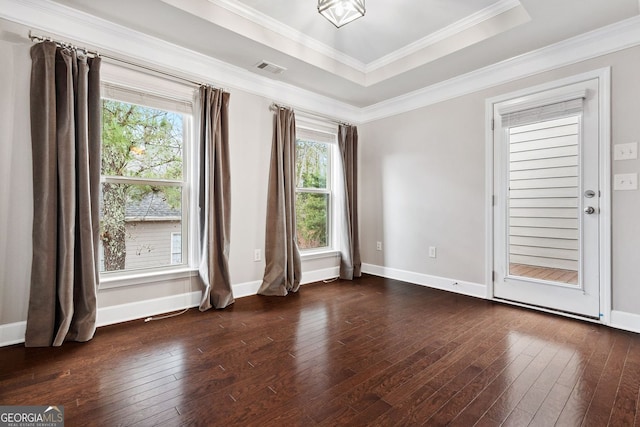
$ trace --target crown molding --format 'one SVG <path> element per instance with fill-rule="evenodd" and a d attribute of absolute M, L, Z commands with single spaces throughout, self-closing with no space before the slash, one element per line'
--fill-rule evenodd
<path fill-rule="evenodd" d="M 499 0 L 491 5 L 425 37 L 367 64 L 293 28 L 237 0 L 160 0 L 165 3 L 189 13 L 206 19 L 213 23 L 285 53 L 308 63 L 361 85 L 367 87 L 416 67 L 435 60 L 448 52 L 454 51 L 483 40 L 529 21 L 530 17 L 519 0 Z M 233 14 L 242 20 L 231 19 L 220 12 L 220 10 Z M 467 41 L 461 45 L 458 39 L 465 34 Z M 510 12 L 516 12 L 503 19 L 499 16 Z M 212 4 L 216 9 L 212 10 Z"/>
<path fill-rule="evenodd" d="M 368 63 L 362 62 L 287 25 L 237 0 L 206 0 L 212 3 L 267 29 L 281 35 L 302 45 L 306 48 L 315 50 L 332 59 L 343 63 L 363 73 L 369 73 L 420 51 L 428 47 L 452 37 L 514 8 L 522 6 L 519 0 L 500 0 L 489 6 L 451 24 L 421 39 L 411 43 L 389 54 Z M 175 4 L 173 0 L 161 0 L 169 4 Z"/>
<path fill-rule="evenodd" d="M 195 80 L 213 84 L 220 87 L 239 89 L 286 105 L 320 113 L 327 116 L 357 124 L 368 122 L 399 114 L 526 77 L 604 55 L 640 44 L 640 15 L 534 51 L 474 71 L 367 107 L 361 108 L 285 83 L 267 78 L 208 56 L 184 48 L 48 0 L 0 0 L 0 17 L 23 25 L 37 31 L 121 58 L 148 65 Z"/>
<path fill-rule="evenodd" d="M 516 80 L 559 68 L 639 45 L 640 41 L 640 15 L 619 22 L 563 41 L 465 74 L 361 109 L 360 123 L 364 123 L 399 114 L 493 87 Z"/>
<path fill-rule="evenodd" d="M 291 106 L 318 112 L 336 119 L 358 123 L 359 108 L 293 85 L 267 78 L 200 53 L 182 47 L 60 4 L 47 0 L 0 0 L 0 17 L 18 23 L 43 34 L 38 35 L 49 36 L 136 63 L 157 68 L 193 80 L 228 89 L 235 88 Z"/>
<path fill-rule="evenodd" d="M 430 46 L 444 41 L 495 17 L 514 8 L 522 6 L 519 0 L 501 0 L 477 12 L 451 24 L 425 37 L 407 45 L 391 53 L 369 63 L 367 63 L 363 71 L 369 73 L 414 54 Z"/>
<path fill-rule="evenodd" d="M 207 0 L 207 1 L 238 15 L 256 24 L 281 35 L 300 44 L 309 49 L 315 50 L 332 59 L 340 62 L 362 73 L 366 71 L 367 64 L 352 57 L 293 28 L 284 24 L 283 23 L 236 0 Z"/>
<path fill-rule="evenodd" d="M 370 86 L 424 65 L 432 62 L 492 37 L 530 21 L 531 17 L 523 7 L 519 6 L 510 9 L 489 19 L 475 24 L 463 30 L 439 40 L 431 40 L 432 44 L 422 48 L 403 58 L 398 59 L 377 69 L 369 71 L 366 75 L 366 87 Z"/>
<path fill-rule="evenodd" d="M 364 86 L 366 82 L 366 76 L 362 70 L 363 66 L 361 63 L 350 65 L 346 62 L 353 62 L 347 55 L 340 56 L 338 51 L 328 52 L 326 46 L 322 47 L 321 43 L 303 35 L 296 35 L 295 31 L 291 28 L 287 31 L 284 25 L 276 26 L 275 21 L 265 16 L 259 25 L 254 21 L 260 12 L 256 11 L 249 13 L 249 8 L 232 7 L 232 3 L 219 0 L 160 0 L 165 3 L 192 15 L 197 16 L 219 27 L 223 28 L 294 58 L 355 83 Z M 302 43 L 294 37 L 303 37 Z M 338 55 L 343 61 L 335 59 Z M 304 41 L 311 44 L 305 46 Z M 335 57 L 328 56 L 328 53 Z"/>

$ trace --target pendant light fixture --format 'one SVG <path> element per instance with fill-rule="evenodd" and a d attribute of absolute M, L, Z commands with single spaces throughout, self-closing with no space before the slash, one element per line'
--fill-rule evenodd
<path fill-rule="evenodd" d="M 365 15 L 365 4 L 364 0 L 318 0 L 318 12 L 338 28 L 348 23 Z"/>

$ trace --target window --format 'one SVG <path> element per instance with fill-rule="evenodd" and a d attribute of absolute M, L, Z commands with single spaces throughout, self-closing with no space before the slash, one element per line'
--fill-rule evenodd
<path fill-rule="evenodd" d="M 177 233 L 173 232 L 175 233 L 171 233 L 171 264 L 182 264 L 182 252 L 181 237 L 181 233 Z"/>
<path fill-rule="evenodd" d="M 191 103 L 178 101 L 111 84 L 103 83 L 100 225 L 100 273 L 143 271 L 183 266 L 187 258 L 182 237 L 188 235 L 188 209 L 189 203 L 185 152 L 189 143 L 191 120 Z"/>
<path fill-rule="evenodd" d="M 332 205 L 333 183 L 332 168 L 333 158 L 337 149 L 335 142 L 337 134 L 298 126 L 297 131 L 296 160 L 296 216 L 298 245 L 301 250 L 313 250 L 328 249 L 333 246 L 332 231 Z"/>

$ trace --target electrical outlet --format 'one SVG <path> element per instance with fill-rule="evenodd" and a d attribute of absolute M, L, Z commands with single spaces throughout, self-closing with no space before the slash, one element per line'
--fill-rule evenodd
<path fill-rule="evenodd" d="M 632 142 L 630 143 L 622 144 L 618 144 L 614 145 L 614 160 L 626 160 L 637 159 L 638 143 L 636 142 Z"/>
<path fill-rule="evenodd" d="M 436 247 L 432 246 L 430 246 L 429 249 L 429 257 L 432 258 L 436 258 Z"/>
<path fill-rule="evenodd" d="M 254 262 L 258 262 L 262 260 L 261 249 L 255 249 L 254 252 Z"/>
<path fill-rule="evenodd" d="M 376 249 L 377 251 L 381 251 L 382 249 L 382 242 L 378 241 L 377 243 L 376 241 Z"/>

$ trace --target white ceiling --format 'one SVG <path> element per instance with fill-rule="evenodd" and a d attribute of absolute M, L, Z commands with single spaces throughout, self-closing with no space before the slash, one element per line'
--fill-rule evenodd
<path fill-rule="evenodd" d="M 306 36 L 312 38 L 365 64 L 385 56 L 446 27 L 453 23 L 460 21 L 494 4 L 498 0 L 466 0 L 454 2 L 447 0 L 434 0 L 425 8 L 425 1 L 397 0 L 393 1 L 393 8 L 389 8 L 390 0 L 366 0 L 366 19 L 361 19 L 341 28 L 337 29 L 324 19 L 318 19 L 316 0 L 293 1 L 289 0 L 216 0 L 211 2 L 232 9 L 251 8 L 263 15 L 276 21 L 280 25 L 285 25 Z M 179 7 L 187 7 L 188 2 L 181 1 Z M 400 32 L 396 25 L 399 22 L 404 23 Z M 510 0 L 510 4 L 518 3 Z"/>
<path fill-rule="evenodd" d="M 639 14 L 639 0 L 366 0 L 367 15 L 338 30 L 316 12 L 317 0 L 54 0 L 59 3 L 210 56 L 242 68 L 360 107 L 369 106 L 561 41 Z M 278 75 L 270 75 L 254 67 L 262 59 L 284 67 L 287 71 Z"/>

